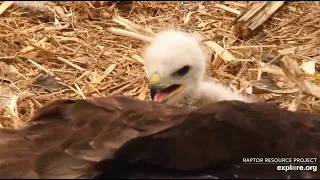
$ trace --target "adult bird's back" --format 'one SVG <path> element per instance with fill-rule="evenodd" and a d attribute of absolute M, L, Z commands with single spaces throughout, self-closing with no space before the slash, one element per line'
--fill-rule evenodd
<path fill-rule="evenodd" d="M 242 159 L 251 157 L 266 158 L 293 158 L 320 157 L 320 123 L 320 115 L 294 112 L 283 110 L 266 103 L 248 103 L 237 101 L 222 101 L 197 109 L 186 107 L 180 107 L 149 101 L 142 101 L 127 97 L 119 97 L 94 98 L 83 100 L 57 100 L 49 103 L 35 113 L 28 126 L 20 129 L 0 129 L 0 178 L 7 178 L 162 178 L 174 177 L 179 178 L 293 178 L 313 178 L 320 177 L 319 173 L 311 171 L 277 171 L 279 163 L 269 164 L 244 164 Z M 308 163 L 303 165 L 312 167 L 317 164 Z"/>

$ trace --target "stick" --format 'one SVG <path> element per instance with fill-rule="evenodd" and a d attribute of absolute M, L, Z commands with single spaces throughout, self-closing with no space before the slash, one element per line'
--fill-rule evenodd
<path fill-rule="evenodd" d="M 108 29 L 110 32 L 114 34 L 123 36 L 128 37 L 130 38 L 139 40 L 149 43 L 152 41 L 152 38 L 142 35 L 132 32 L 121 29 L 111 27 L 111 28 Z"/>

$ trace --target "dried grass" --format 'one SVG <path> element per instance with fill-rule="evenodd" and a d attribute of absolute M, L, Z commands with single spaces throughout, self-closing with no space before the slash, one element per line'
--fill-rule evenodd
<path fill-rule="evenodd" d="M 155 33 L 168 28 L 174 28 L 201 35 L 204 47 L 209 54 L 215 54 L 208 58 L 211 77 L 229 85 L 236 90 L 242 93 L 253 93 L 268 100 L 278 102 L 280 107 L 284 107 L 294 111 L 320 112 L 319 93 L 315 92 L 320 80 L 319 75 L 298 73 L 300 80 L 295 79 L 297 71 L 288 71 L 283 65 L 290 64 L 295 67 L 310 60 L 315 62 L 316 73 L 319 73 L 320 37 L 320 9 L 319 2 L 290 2 L 282 7 L 267 21 L 263 24 L 259 33 L 246 41 L 235 38 L 232 24 L 238 13 L 245 9 L 247 2 L 226 2 L 223 6 L 219 1 L 205 2 L 169 2 L 137 1 L 130 5 L 114 5 L 104 2 L 51 2 L 44 10 L 38 11 L 12 6 L 1 13 L 0 24 L 0 69 L 1 77 L 0 96 L 1 100 L 0 127 L 15 127 L 26 122 L 33 112 L 50 100 L 61 98 L 75 98 L 100 97 L 110 95 L 123 95 L 135 97 L 144 100 L 149 100 L 147 85 L 147 80 L 144 73 L 141 52 Z"/>

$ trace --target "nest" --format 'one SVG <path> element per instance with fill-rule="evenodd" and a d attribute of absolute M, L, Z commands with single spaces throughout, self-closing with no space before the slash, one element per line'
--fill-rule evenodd
<path fill-rule="evenodd" d="M 1 75 L 0 96 L 0 126 L 16 128 L 22 124 L 26 123 L 35 111 L 51 100 L 65 98 L 76 98 L 103 97 L 111 95 L 122 95 L 134 97 L 143 100 L 149 100 L 148 84 L 143 67 L 142 51 L 156 33 L 169 28 L 179 29 L 200 36 L 203 41 L 203 46 L 208 56 L 208 73 L 209 77 L 223 83 L 227 84 L 239 93 L 258 96 L 266 101 L 275 102 L 282 108 L 286 108 L 293 111 L 320 112 L 320 96 L 319 83 L 320 41 L 320 30 L 319 2 L 291 2 L 282 6 L 277 12 L 261 25 L 259 32 L 245 40 L 238 38 L 234 30 L 234 22 L 240 12 L 245 10 L 248 2 L 224 2 L 223 7 L 228 6 L 228 8 L 221 8 L 222 2 L 184 2 L 178 1 L 172 2 L 135 1 L 131 3 L 97 2 L 48 2 L 43 9 L 35 9 L 18 6 L 14 4 L 4 9 L 0 9 L 0 71 Z"/>

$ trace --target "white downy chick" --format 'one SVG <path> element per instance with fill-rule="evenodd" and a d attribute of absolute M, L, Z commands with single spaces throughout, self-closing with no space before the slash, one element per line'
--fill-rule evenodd
<path fill-rule="evenodd" d="M 188 33 L 171 30 L 169 30 L 158 33 L 149 46 L 145 50 L 143 55 L 145 70 L 150 83 L 150 92 L 152 100 L 176 105 L 200 107 L 215 102 L 225 100 L 237 100 L 249 102 L 252 101 L 250 98 L 236 93 L 229 88 L 218 83 L 204 80 L 205 74 L 206 60 L 205 55 L 198 41 Z"/>

